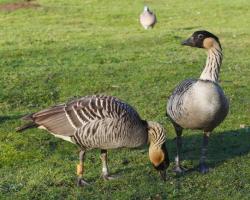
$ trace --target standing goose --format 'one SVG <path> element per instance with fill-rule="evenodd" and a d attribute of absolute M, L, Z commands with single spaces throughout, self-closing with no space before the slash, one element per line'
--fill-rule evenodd
<path fill-rule="evenodd" d="M 149 9 L 146 5 L 144 8 L 144 10 L 140 15 L 140 22 L 142 26 L 146 29 L 153 28 L 157 21 L 155 14 L 151 11 Z"/>
<path fill-rule="evenodd" d="M 149 143 L 149 158 L 155 168 L 159 171 L 162 178 L 165 179 L 166 173 L 166 169 L 169 164 L 168 153 L 165 146 L 166 137 L 165 136 L 165 132 L 162 126 L 155 122 L 149 122 L 142 120 L 137 112 L 129 105 L 115 97 L 109 96 L 96 95 L 94 96 L 86 96 L 68 103 L 58 105 L 26 116 L 22 119 L 30 121 L 30 122 L 17 129 L 17 131 L 22 131 L 29 128 L 37 127 L 48 131 L 55 136 L 78 145 L 81 150 L 79 154 L 80 163 L 77 165 L 78 185 L 89 185 L 83 178 L 83 164 L 85 152 L 88 150 L 96 148 L 101 149 L 102 171 L 102 175 L 104 179 L 110 179 L 107 161 L 107 149 L 112 149 L 124 147 L 133 148 L 141 146 Z"/>
<path fill-rule="evenodd" d="M 205 67 L 199 79 L 188 79 L 179 84 L 175 89 L 169 99 L 167 105 L 167 113 L 175 129 L 177 136 L 176 140 L 177 148 L 177 155 L 175 158 L 175 172 L 180 173 L 184 171 L 180 164 L 180 153 L 182 142 L 181 136 L 183 128 L 190 129 L 199 129 L 204 131 L 203 141 L 201 153 L 199 169 L 202 174 L 208 172 L 208 168 L 205 161 L 206 157 L 208 141 L 209 136 L 212 131 L 216 127 L 224 120 L 228 113 L 229 105 L 222 89 L 219 85 L 218 81 L 221 63 L 222 63 L 222 49 L 218 37 L 207 31 L 197 31 L 189 38 L 181 43 L 183 45 L 206 49 L 208 54 Z"/>

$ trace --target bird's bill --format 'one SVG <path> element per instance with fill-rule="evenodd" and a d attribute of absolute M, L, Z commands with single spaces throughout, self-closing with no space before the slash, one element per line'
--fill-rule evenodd
<path fill-rule="evenodd" d="M 192 46 L 190 47 L 194 46 L 194 41 L 193 37 L 191 37 L 187 39 L 181 42 L 183 43 L 180 44 L 187 46 Z"/>

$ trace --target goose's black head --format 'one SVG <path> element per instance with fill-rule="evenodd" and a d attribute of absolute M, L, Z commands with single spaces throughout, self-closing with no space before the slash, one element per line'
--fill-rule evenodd
<path fill-rule="evenodd" d="M 221 49 L 221 46 L 218 37 L 211 33 L 207 31 L 203 30 L 199 31 L 197 31 L 192 34 L 192 36 L 185 40 L 180 44 L 193 47 L 209 49 L 216 44 L 218 44 Z"/>

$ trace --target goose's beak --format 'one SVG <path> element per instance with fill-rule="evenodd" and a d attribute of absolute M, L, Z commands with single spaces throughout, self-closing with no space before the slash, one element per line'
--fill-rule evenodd
<path fill-rule="evenodd" d="M 187 46 L 192 46 L 190 47 L 194 46 L 194 39 L 195 38 L 192 37 L 188 38 L 188 39 L 183 41 L 181 44 Z"/>

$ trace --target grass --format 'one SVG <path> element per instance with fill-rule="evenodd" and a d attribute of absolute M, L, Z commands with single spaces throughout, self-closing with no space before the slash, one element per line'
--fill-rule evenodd
<path fill-rule="evenodd" d="M 0 11 L 0 199 L 204 199 L 250 199 L 250 123 L 250 67 L 250 31 L 249 22 L 250 14 L 248 10 L 250 4 L 249 0 L 220 0 L 212 1 L 168 0 L 144 1 L 157 13 L 158 23 L 153 30 L 145 31 L 138 23 L 138 16 L 143 7 L 143 1 L 81 0 L 68 1 L 64 0 L 38 0 L 41 7 L 34 9 L 20 9 L 13 12 Z M 81 96 L 102 93 L 117 96 L 134 106 L 143 118 L 160 122 L 166 127 L 168 140 L 167 145 L 172 163 L 168 170 L 169 180 L 165 183 L 161 182 L 148 160 L 146 149 L 136 150 L 125 149 L 119 150 L 111 150 L 109 156 L 111 172 L 120 174 L 122 178 L 107 182 L 100 179 L 101 164 L 98 150 L 89 152 L 86 159 L 86 179 L 92 184 L 87 188 L 77 188 L 75 184 L 75 167 L 78 161 L 78 149 L 71 144 L 55 138 L 41 130 L 31 130 L 19 135 L 14 129 L 22 123 L 19 119 L 22 115 L 68 100 L 73 97 Z M 181 40 L 186 38 L 198 29 L 206 29 L 219 36 L 224 50 L 224 59 L 220 77 L 222 86 L 230 101 L 230 113 L 226 119 L 212 134 L 209 145 L 209 157 L 210 173 L 202 175 L 195 171 L 177 177 L 172 171 L 175 152 L 174 131 L 170 123 L 165 117 L 166 100 L 172 90 L 180 81 L 189 77 L 199 77 L 206 56 L 203 50 L 180 46 Z M 184 134 L 183 163 L 187 168 L 195 168 L 198 163 L 202 135 L 200 131 L 185 130 Z M 1 4 L 14 1 L 0 0 Z M 123 164 L 126 159 L 128 164 Z"/>

